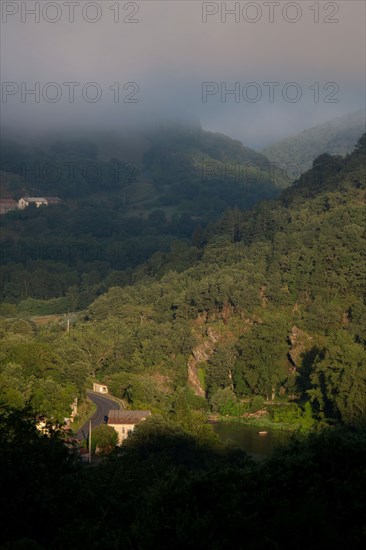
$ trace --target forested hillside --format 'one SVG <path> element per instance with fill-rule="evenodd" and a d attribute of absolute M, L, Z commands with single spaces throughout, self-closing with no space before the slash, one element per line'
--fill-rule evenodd
<path fill-rule="evenodd" d="M 155 251 L 168 251 L 171 246 L 179 249 L 183 268 L 190 264 L 193 258 L 185 249 L 200 241 L 205 227 L 230 207 L 249 209 L 260 200 L 279 196 L 280 188 L 290 183 L 278 169 L 274 170 L 267 158 L 223 135 L 206 132 L 201 129 L 171 126 L 136 136 L 127 144 L 126 136 L 115 136 L 108 141 L 103 136 L 92 141 L 86 139 L 43 142 L 32 145 L 6 141 L 2 146 L 2 195 L 17 199 L 23 196 L 60 196 L 61 204 L 45 207 L 30 206 L 23 211 L 13 211 L 1 217 L 2 226 L 1 247 L 2 252 L 1 299 L 10 312 L 55 313 L 84 308 L 111 285 L 130 283 L 132 270 L 149 258 Z M 47 304 L 31 300 L 54 300 Z"/>
<path fill-rule="evenodd" d="M 175 245 L 168 253 L 158 252 L 133 274 L 133 284 L 115 286 L 101 296 L 71 324 L 70 332 L 60 324 L 41 329 L 24 320 L 3 319 L 2 348 L 2 397 L 21 405 L 28 397 L 41 412 L 46 408 L 65 413 L 72 393 L 82 392 L 90 376 L 108 383 L 112 392 L 133 408 L 147 408 L 189 423 L 208 410 L 225 414 L 240 414 L 249 408 L 258 409 L 264 404 L 293 403 L 284 409 L 271 407 L 271 415 L 275 421 L 286 420 L 308 429 L 314 422 L 366 425 L 366 318 L 365 295 L 366 267 L 366 210 L 365 151 L 366 139 L 364 135 L 353 153 L 344 159 L 323 154 L 302 178 L 277 201 L 263 202 L 248 213 L 231 208 L 191 246 Z M 192 258 L 190 267 L 184 269 L 181 264 Z"/>
<path fill-rule="evenodd" d="M 254 550 L 268 548 L 292 548 L 295 538 L 299 548 L 363 549 L 365 545 L 366 307 L 366 220 L 365 135 L 353 153 L 344 159 L 322 154 L 307 173 L 277 201 L 262 203 L 249 212 L 229 208 L 220 221 L 209 226 L 191 246 L 174 245 L 169 252 L 158 252 L 133 274 L 131 284 L 112 287 L 84 311 L 48 324 L 21 316 L 1 318 L 0 389 L 0 453 L 5 466 L 0 473 L 3 520 L 0 542 L 6 548 L 107 548 L 150 549 L 163 547 L 224 549 L 236 545 Z M 104 381 L 126 407 L 152 410 L 153 416 L 140 424 L 119 450 L 90 468 L 81 466 L 73 444 L 57 423 L 70 414 L 70 403 L 96 380 Z M 262 462 L 254 461 L 237 447 L 222 445 L 207 423 L 208 413 L 248 420 L 248 415 L 260 415 L 260 422 L 297 431 L 296 438 Z M 35 415 L 51 420 L 44 433 L 35 426 Z"/>
<path fill-rule="evenodd" d="M 91 306 L 88 316 L 90 326 L 120 330 L 117 345 L 121 358 L 116 366 L 109 365 L 101 370 L 123 397 L 134 376 L 137 381 L 146 368 L 167 377 L 167 384 L 178 385 L 186 376 L 187 350 L 210 339 L 213 343 L 210 356 L 196 365 L 201 384 L 212 408 L 220 408 L 220 403 L 257 395 L 267 399 L 296 395 L 300 402 L 309 397 L 316 417 L 351 422 L 365 422 L 366 359 L 365 348 L 366 311 L 364 290 L 366 278 L 365 149 L 365 136 L 353 154 L 343 160 L 325 155 L 318 158 L 312 170 L 303 176 L 296 186 L 285 192 L 280 202 L 265 203 L 250 213 L 231 210 L 206 234 L 207 241 L 198 264 L 178 275 L 168 258 L 167 264 L 156 254 L 140 274 L 140 280 L 134 286 L 112 289 Z M 144 276 L 152 272 L 163 276 L 152 282 Z M 139 346 L 131 345 L 137 335 Z M 134 356 L 127 360 L 129 348 Z M 137 374 L 130 373 L 132 363 Z"/>
<path fill-rule="evenodd" d="M 311 168 L 313 161 L 321 154 L 339 155 L 344 156 L 352 151 L 358 140 L 365 131 L 366 127 L 365 116 L 365 111 L 361 109 L 354 113 L 349 114 L 333 119 L 328 122 L 303 131 L 298 135 L 290 137 L 268 146 L 261 152 L 268 157 L 271 161 L 276 162 L 281 166 L 288 166 L 292 163 L 296 164 L 301 172 L 303 172 Z"/>

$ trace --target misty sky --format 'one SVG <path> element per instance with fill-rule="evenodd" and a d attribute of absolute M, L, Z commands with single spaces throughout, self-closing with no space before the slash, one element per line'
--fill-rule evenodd
<path fill-rule="evenodd" d="M 200 120 L 204 129 L 222 132 L 250 146 L 257 147 L 364 106 L 365 88 L 365 1 L 318 2 L 302 0 L 295 2 L 245 2 L 155 1 L 123 2 L 105 0 L 97 2 L 57 0 L 59 2 L 2 2 L 1 37 L 2 125 L 29 133 L 43 131 L 52 132 L 60 128 L 124 128 L 167 119 Z M 235 14 L 227 14 L 220 6 L 237 9 Z M 36 96 L 26 92 L 36 88 Z M 225 89 L 236 92 L 225 96 Z"/>

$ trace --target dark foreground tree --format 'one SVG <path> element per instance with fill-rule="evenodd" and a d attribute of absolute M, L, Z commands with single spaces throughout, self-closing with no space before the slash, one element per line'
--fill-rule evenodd
<path fill-rule="evenodd" d="M 15 410 L 0 409 L 0 487 L 0 505 L 2 524 L 0 532 L 0 542 L 27 539 L 37 541 L 41 544 L 46 544 L 54 535 L 76 505 L 80 479 L 79 468 L 72 450 L 66 446 L 61 430 L 52 427 L 43 433 L 38 429 L 31 409 Z"/>

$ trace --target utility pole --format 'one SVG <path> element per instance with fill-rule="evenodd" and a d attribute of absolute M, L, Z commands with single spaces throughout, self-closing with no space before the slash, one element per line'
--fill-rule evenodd
<path fill-rule="evenodd" d="M 91 421 L 89 421 L 89 453 L 88 462 L 91 463 L 91 454 L 92 434 L 92 428 Z"/>

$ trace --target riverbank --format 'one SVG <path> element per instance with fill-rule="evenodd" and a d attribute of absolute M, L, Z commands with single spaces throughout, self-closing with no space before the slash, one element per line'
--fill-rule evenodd
<path fill-rule="evenodd" d="M 283 431 L 293 433 L 301 429 L 301 424 L 299 423 L 294 424 L 279 422 L 275 422 L 268 416 L 262 416 L 258 418 L 252 418 L 229 416 L 211 415 L 207 421 L 212 424 L 223 423 L 234 423 L 243 425 L 251 427 Z"/>

